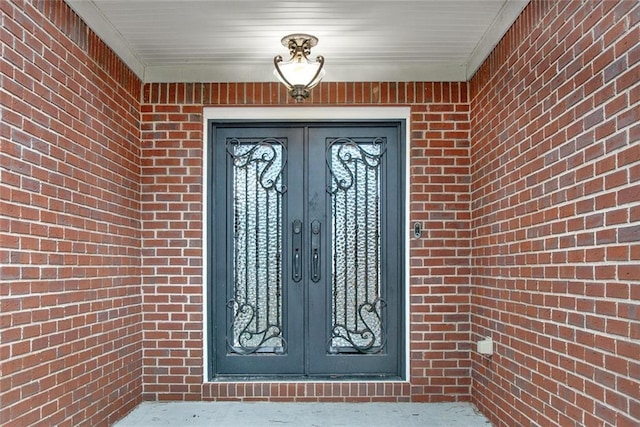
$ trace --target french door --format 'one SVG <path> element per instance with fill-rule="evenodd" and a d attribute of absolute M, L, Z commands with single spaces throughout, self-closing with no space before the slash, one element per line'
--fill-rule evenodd
<path fill-rule="evenodd" d="M 278 376 L 309 377 L 400 376 L 403 368 L 402 250 L 403 206 L 402 126 L 398 123 L 258 123 L 210 122 L 210 197 L 209 201 L 210 277 L 212 347 L 210 351 L 212 376 Z"/>

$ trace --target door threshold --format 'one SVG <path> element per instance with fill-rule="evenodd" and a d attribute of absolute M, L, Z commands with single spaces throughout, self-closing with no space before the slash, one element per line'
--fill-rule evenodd
<path fill-rule="evenodd" d="M 352 383 L 393 382 L 409 382 L 397 375 L 372 375 L 360 376 L 356 375 L 342 376 L 328 376 L 324 375 L 320 376 L 287 376 L 279 375 L 277 376 L 218 376 L 208 381 L 208 383 L 245 383 L 249 382 L 260 383 L 343 383 L 347 382 Z"/>

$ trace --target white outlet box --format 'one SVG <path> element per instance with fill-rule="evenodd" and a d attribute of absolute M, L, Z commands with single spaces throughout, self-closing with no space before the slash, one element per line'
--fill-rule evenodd
<path fill-rule="evenodd" d="M 481 340 L 477 342 L 477 349 L 478 353 L 489 356 L 493 354 L 493 342 L 491 337 L 487 337 L 483 340 Z"/>

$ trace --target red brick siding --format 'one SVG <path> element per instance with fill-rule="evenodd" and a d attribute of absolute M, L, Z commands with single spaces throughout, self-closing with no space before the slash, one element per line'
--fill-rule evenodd
<path fill-rule="evenodd" d="M 535 425 L 636 426 L 640 423 L 640 90 L 640 4 L 636 1 L 571 1 L 553 2 L 533 0 L 471 81 L 471 134 L 473 278 L 472 339 L 493 336 L 496 353 L 491 359 L 473 355 L 473 400 L 497 426 Z"/>
<path fill-rule="evenodd" d="M 639 9 L 636 1 L 532 2 L 470 83 L 322 83 L 304 105 L 411 105 L 410 217 L 425 224 L 425 238 L 410 241 L 410 383 L 203 384 L 202 311 L 202 106 L 293 105 L 280 84 L 144 84 L 59 0 L 0 1 L 2 23 L 0 168 L 0 424 L 105 425 L 128 411 L 142 398 L 163 400 L 246 399 L 301 401 L 426 401 L 471 399 L 498 425 L 637 425 L 640 420 L 640 324 L 638 320 L 640 239 L 639 89 Z M 489 360 L 474 354 L 472 344 L 486 334 L 496 339 L 496 354 Z"/>
<path fill-rule="evenodd" d="M 0 425 L 108 425 L 131 409 L 141 399 L 141 349 L 139 119 L 141 83 L 62 1 L 44 0 L 34 2 L 6 0 L 0 1 L 2 55 L 0 65 L 2 119 L 0 128 Z"/>
<path fill-rule="evenodd" d="M 411 105 L 411 184 L 411 221 L 421 221 L 425 226 L 425 238 L 411 241 L 410 263 L 411 345 L 411 384 L 391 383 L 318 383 L 281 385 L 260 383 L 203 384 L 202 253 L 202 106 L 275 105 L 294 104 L 279 83 L 217 83 L 213 84 L 146 84 L 143 89 L 142 122 L 142 191 L 144 371 L 144 399 L 161 400 L 238 399 L 334 401 L 407 401 L 468 400 L 470 396 L 470 246 L 469 107 L 466 83 L 321 83 L 304 105 Z"/>

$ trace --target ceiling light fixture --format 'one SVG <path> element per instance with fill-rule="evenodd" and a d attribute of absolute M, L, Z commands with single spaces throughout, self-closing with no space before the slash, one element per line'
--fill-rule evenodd
<path fill-rule="evenodd" d="M 286 48 L 288 46 L 291 57 L 288 62 L 283 62 L 283 58 L 279 55 L 274 58 L 274 63 L 275 67 L 274 74 L 287 88 L 290 94 L 298 103 L 309 97 L 309 91 L 320 82 L 325 73 L 323 56 L 317 56 L 315 60 L 309 60 L 310 49 L 318 44 L 318 39 L 312 35 L 304 34 L 292 34 L 282 38 L 281 42 Z"/>

